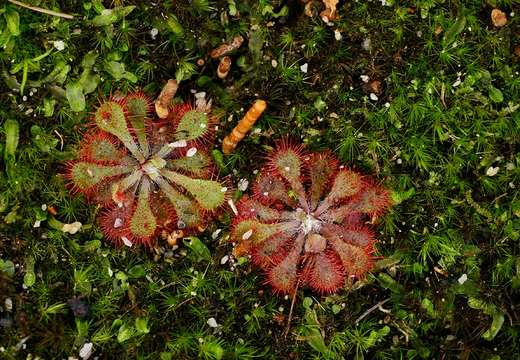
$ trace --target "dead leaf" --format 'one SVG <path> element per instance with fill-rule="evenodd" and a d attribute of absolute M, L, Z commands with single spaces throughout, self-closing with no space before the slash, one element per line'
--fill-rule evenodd
<path fill-rule="evenodd" d="M 505 26 L 507 22 L 507 17 L 505 13 L 499 9 L 493 9 L 491 13 L 491 19 L 494 26 L 498 28 Z"/>

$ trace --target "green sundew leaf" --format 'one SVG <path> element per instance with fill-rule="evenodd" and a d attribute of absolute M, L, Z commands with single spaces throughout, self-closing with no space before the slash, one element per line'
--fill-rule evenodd
<path fill-rule="evenodd" d="M 19 140 L 19 123 L 15 120 L 9 119 L 4 122 L 3 126 L 5 133 L 6 140 L 5 141 L 4 158 L 5 162 L 14 161 L 16 150 Z"/>
<path fill-rule="evenodd" d="M 122 63 L 114 61 L 110 61 L 105 63 L 105 70 L 117 81 L 124 79 L 126 79 L 131 82 L 134 83 L 138 81 L 137 76 L 132 73 L 125 70 L 125 65 Z"/>
<path fill-rule="evenodd" d="M 90 70 L 85 70 L 81 75 L 79 79 L 79 83 L 83 90 L 83 94 L 85 95 L 93 92 L 97 87 L 100 81 L 100 76 L 96 74 L 91 74 Z"/>
<path fill-rule="evenodd" d="M 34 285 L 36 278 L 34 270 L 34 265 L 35 261 L 32 257 L 28 257 L 26 260 L 24 280 L 23 282 L 24 286 L 28 288 Z"/>
<path fill-rule="evenodd" d="M 132 326 L 129 326 L 125 324 L 122 324 L 118 331 L 117 339 L 119 343 L 123 343 L 133 337 L 136 331 Z"/>
<path fill-rule="evenodd" d="M 108 166 L 85 162 L 78 162 L 73 165 L 71 172 L 73 184 L 82 190 L 85 190 L 108 178 L 128 173 L 133 169 L 131 167 L 121 166 Z"/>
<path fill-rule="evenodd" d="M 103 9 L 100 15 L 96 16 L 91 22 L 96 26 L 106 26 L 115 23 L 129 14 L 135 9 L 135 6 L 126 6 L 124 7 L 117 7 L 113 9 Z"/>
<path fill-rule="evenodd" d="M 191 251 L 190 257 L 191 256 L 195 262 L 211 262 L 211 253 L 205 244 L 198 238 L 192 236 L 183 240 L 184 245 L 188 247 Z"/>
<path fill-rule="evenodd" d="M 462 15 L 460 15 L 452 25 L 446 32 L 444 36 L 444 39 L 445 45 L 449 45 L 454 42 L 457 36 L 458 35 L 463 31 L 466 24 L 466 17 Z"/>
<path fill-rule="evenodd" d="M 162 178 L 158 178 L 156 181 L 162 191 L 167 197 L 171 204 L 174 206 L 178 220 L 178 227 L 182 229 L 186 227 L 194 227 L 201 224 L 202 219 L 202 215 L 198 206 L 195 201 L 189 198 L 172 187 L 167 181 Z"/>
<path fill-rule="evenodd" d="M 504 322 L 504 315 L 501 311 L 497 310 L 492 316 L 493 318 L 492 323 L 489 329 L 484 332 L 482 336 L 485 339 L 489 341 L 493 340 L 501 328 Z"/>
<path fill-rule="evenodd" d="M 182 158 L 168 160 L 168 162 L 173 169 L 185 171 L 191 173 L 196 176 L 202 176 L 210 164 L 210 159 L 208 155 L 202 152 L 197 152 L 194 156 L 190 157 L 180 157 Z"/>
<path fill-rule="evenodd" d="M 90 69 L 94 66 L 95 62 L 99 55 L 99 54 L 94 51 L 90 51 L 84 56 L 82 62 L 81 61 L 81 65 L 86 71 L 86 69 Z"/>
<path fill-rule="evenodd" d="M 502 92 L 497 88 L 491 85 L 489 87 L 489 98 L 495 103 L 500 103 L 504 100 Z"/>
<path fill-rule="evenodd" d="M 73 111 L 78 112 L 85 110 L 85 97 L 83 93 L 83 88 L 79 82 L 73 82 L 75 83 L 70 83 L 66 85 L 66 96 L 70 106 Z"/>
<path fill-rule="evenodd" d="M 54 113 L 54 109 L 57 102 L 54 98 L 46 97 L 43 100 L 43 108 L 44 116 L 47 117 L 52 117 L 52 116 Z"/>
<path fill-rule="evenodd" d="M 139 198 L 138 199 L 137 206 L 132 217 L 130 225 L 130 229 L 133 235 L 143 238 L 148 238 L 152 236 L 155 232 L 157 227 L 157 221 L 154 215 L 150 206 L 149 192 L 150 182 L 143 178 L 140 188 Z"/>
<path fill-rule="evenodd" d="M 147 115 L 148 108 L 148 102 L 144 98 L 137 96 L 131 96 L 127 98 L 127 107 L 129 115 L 128 116 L 130 122 L 132 126 L 133 130 L 137 137 L 139 144 L 144 155 L 147 156 L 149 155 L 149 146 L 145 126 L 145 119 Z"/>
<path fill-rule="evenodd" d="M 226 191 L 222 184 L 217 181 L 210 180 L 196 179 L 171 171 L 162 169 L 161 174 L 174 183 L 179 185 L 188 191 L 202 208 L 206 210 L 213 210 L 223 205 L 226 198 Z"/>
<path fill-rule="evenodd" d="M 147 318 L 136 318 L 135 321 L 135 328 L 137 331 L 138 332 L 142 334 L 148 334 L 150 331 L 148 324 L 149 319 Z"/>
<path fill-rule="evenodd" d="M 209 119 L 202 111 L 194 110 L 190 110 L 184 114 L 184 115 L 180 120 L 175 133 L 175 140 L 185 140 L 187 141 L 201 138 L 205 134 L 208 132 L 209 123 Z"/>
<path fill-rule="evenodd" d="M 389 275 L 385 273 L 380 273 L 378 277 L 378 279 L 383 287 L 390 290 L 395 294 L 399 294 L 403 292 L 403 288 L 401 284 L 400 284 L 396 281 Z"/>
<path fill-rule="evenodd" d="M 174 35 L 178 37 L 182 37 L 184 34 L 184 30 L 182 26 L 179 22 L 175 15 L 171 14 L 170 14 L 167 19 L 166 23 L 168 28 Z"/>
<path fill-rule="evenodd" d="M 1 260 L 0 258 L 0 271 L 5 273 L 9 276 L 13 276 L 15 272 L 15 266 L 13 262 L 9 260 Z"/>
<path fill-rule="evenodd" d="M 17 11 L 11 9 L 7 9 L 7 10 L 4 14 L 4 16 L 6 20 L 7 28 L 11 34 L 11 35 L 16 36 L 20 35 L 20 30 L 19 26 L 20 24 L 20 19 L 19 15 Z"/>
<path fill-rule="evenodd" d="M 134 266 L 128 270 L 128 274 L 129 278 L 134 278 L 132 279 L 141 278 L 145 276 L 146 276 L 146 270 L 144 266 L 144 265 L 139 264 Z"/>

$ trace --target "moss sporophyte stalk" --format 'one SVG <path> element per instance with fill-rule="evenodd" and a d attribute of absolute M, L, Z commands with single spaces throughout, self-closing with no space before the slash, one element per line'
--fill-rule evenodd
<path fill-rule="evenodd" d="M 133 243 L 151 245 L 162 231 L 170 232 L 175 230 L 192 231 L 202 228 L 206 217 L 225 204 L 228 191 L 223 182 L 211 179 L 214 171 L 208 149 L 212 147 L 214 120 L 206 103 L 195 107 L 187 103 L 170 107 L 168 115 L 164 119 L 152 120 L 152 102 L 143 93 L 137 92 L 121 98 L 112 98 L 101 103 L 93 115 L 93 128 L 84 138 L 80 145 L 77 159 L 69 163 L 66 175 L 73 191 L 84 193 L 89 200 L 102 206 L 98 220 L 105 237 L 118 245 L 122 243 L 129 245 Z"/>

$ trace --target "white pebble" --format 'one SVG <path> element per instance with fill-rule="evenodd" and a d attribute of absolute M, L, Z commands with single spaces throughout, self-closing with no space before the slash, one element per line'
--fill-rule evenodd
<path fill-rule="evenodd" d="M 53 46 L 54 44 L 54 48 L 55 48 L 59 51 L 64 50 L 65 47 L 65 43 L 61 40 L 57 40 L 59 41 L 54 41 Z"/>
<path fill-rule="evenodd" d="M 274 68 L 276 68 L 278 65 L 277 61 L 274 59 L 272 59 L 271 62 L 271 66 Z"/>
<path fill-rule="evenodd" d="M 368 82 L 370 79 L 370 77 L 366 75 L 361 75 L 360 78 L 364 83 L 368 83 Z"/>
<path fill-rule="evenodd" d="M 251 237 L 253 233 L 253 229 L 251 229 L 249 230 L 242 235 L 242 240 L 247 240 Z"/>
<path fill-rule="evenodd" d="M 463 273 L 465 274 L 462 274 L 458 280 L 457 280 L 460 285 L 461 283 L 461 285 L 465 283 L 467 280 L 468 279 L 467 274 Z"/>
<path fill-rule="evenodd" d="M 336 30 L 335 28 L 334 33 L 335 40 L 339 41 L 342 40 L 342 36 L 341 32 L 337 29 Z"/>
<path fill-rule="evenodd" d="M 197 152 L 197 148 L 193 147 L 191 148 L 186 152 L 186 156 L 189 157 L 190 157 L 194 156 Z"/>
<path fill-rule="evenodd" d="M 168 144 L 169 147 L 172 148 L 177 148 L 186 147 L 187 145 L 187 144 L 186 140 L 179 140 Z"/>
<path fill-rule="evenodd" d="M 117 229 L 118 228 L 120 228 L 123 224 L 123 220 L 120 218 L 116 218 L 114 222 L 114 223 L 113 227 Z"/>
<path fill-rule="evenodd" d="M 220 262 L 221 265 L 223 265 L 227 263 L 229 259 L 229 257 L 230 256 L 226 255 L 223 257 L 222 258 Z"/>
<path fill-rule="evenodd" d="M 207 324 L 211 327 L 213 328 L 217 328 L 218 326 L 218 324 L 215 318 L 212 317 L 207 320 Z"/>
<path fill-rule="evenodd" d="M 247 179 L 243 178 L 239 180 L 238 185 L 238 189 L 241 191 L 246 191 L 248 187 L 249 183 Z"/>
<path fill-rule="evenodd" d="M 376 94 L 372 93 L 371 92 L 369 96 L 371 100 L 376 101 L 378 100 L 378 96 Z"/>
<path fill-rule="evenodd" d="M 93 344 L 94 343 L 88 342 L 90 343 L 85 343 L 81 349 L 80 348 L 79 356 L 84 360 L 88 359 L 92 354 Z"/>
<path fill-rule="evenodd" d="M 301 64 L 300 68 L 303 73 L 307 73 L 308 71 L 308 63 L 306 63 L 302 65 Z"/>
<path fill-rule="evenodd" d="M 492 166 L 488 168 L 486 172 L 486 175 L 491 177 L 496 175 L 498 172 L 500 168 L 498 167 L 499 166 L 495 167 Z"/>
<path fill-rule="evenodd" d="M 133 243 L 126 237 L 125 236 L 121 237 L 121 238 L 125 246 L 132 247 Z"/>

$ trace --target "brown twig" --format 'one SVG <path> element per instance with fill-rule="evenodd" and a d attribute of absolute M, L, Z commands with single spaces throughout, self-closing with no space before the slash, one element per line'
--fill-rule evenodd
<path fill-rule="evenodd" d="M 48 15 L 60 17 L 68 19 L 74 19 L 74 16 L 67 14 L 50 10 L 49 10 L 35 6 L 29 5 L 19 1 L 15 0 L 8 0 L 9 2 L 24 8 L 34 11 L 46 14 Z"/>
<path fill-rule="evenodd" d="M 296 299 L 297 293 L 299 287 L 300 281 L 300 279 L 298 279 L 298 280 L 295 287 L 294 292 L 291 303 L 289 314 L 287 320 L 287 324 L 283 334 L 284 338 L 286 338 L 290 329 L 290 325 L 291 325 L 293 311 Z"/>

